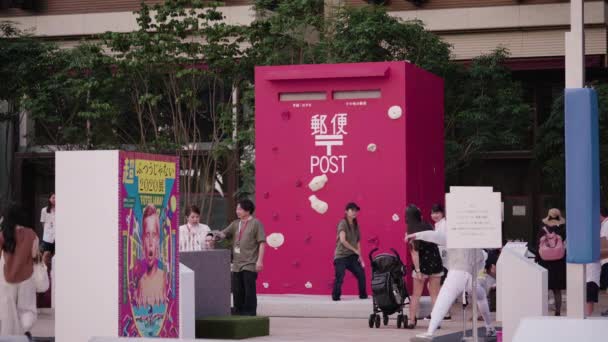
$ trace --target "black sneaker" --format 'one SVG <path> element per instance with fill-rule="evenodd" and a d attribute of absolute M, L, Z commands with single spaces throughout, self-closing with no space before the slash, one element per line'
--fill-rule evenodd
<path fill-rule="evenodd" d="M 332 297 L 332 301 L 340 301 L 341 299 L 340 298 L 336 298 Z"/>
<path fill-rule="evenodd" d="M 369 298 L 368 295 L 363 295 L 365 296 L 359 296 L 360 299 L 368 299 Z"/>
<path fill-rule="evenodd" d="M 431 320 L 431 315 L 427 315 L 429 316 L 424 317 L 424 320 Z"/>
<path fill-rule="evenodd" d="M 445 316 L 444 319 L 445 320 L 452 320 L 452 316 L 449 314 Z"/>
<path fill-rule="evenodd" d="M 608 310 L 607 310 L 603 312 L 601 314 L 602 317 L 608 317 Z"/>
<path fill-rule="evenodd" d="M 33 339 L 31 334 L 28 330 L 28 332 L 24 332 L 26 333 L 24 334 L 28 339 L 28 341 L 33 341 Z"/>

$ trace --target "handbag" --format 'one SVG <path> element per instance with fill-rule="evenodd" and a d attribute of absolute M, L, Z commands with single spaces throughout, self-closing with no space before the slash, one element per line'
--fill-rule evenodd
<path fill-rule="evenodd" d="M 41 294 L 49 290 L 50 284 L 47 267 L 45 263 L 41 261 L 40 255 L 38 256 L 33 266 L 33 279 L 35 284 L 36 292 Z"/>
<path fill-rule="evenodd" d="M 539 244 L 539 253 L 542 260 L 548 261 L 561 260 L 565 255 L 565 245 L 563 241 L 561 236 L 555 233 L 551 233 L 544 227 L 545 234 L 541 238 Z"/>
<path fill-rule="evenodd" d="M 604 259 L 608 258 L 608 238 L 601 238 L 600 241 L 600 258 L 603 259 Z"/>

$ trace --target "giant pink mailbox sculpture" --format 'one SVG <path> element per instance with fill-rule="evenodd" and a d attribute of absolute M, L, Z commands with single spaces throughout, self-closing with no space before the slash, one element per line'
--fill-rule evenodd
<path fill-rule="evenodd" d="M 377 246 L 382 252 L 395 248 L 405 261 L 407 253 L 403 240 L 406 229 L 404 214 L 407 204 L 414 203 L 422 209 L 427 220 L 431 203 L 444 201 L 443 79 L 406 62 L 381 62 L 331 65 L 303 65 L 256 67 L 255 79 L 256 119 L 256 194 L 257 216 L 265 225 L 268 244 L 264 271 L 260 274 L 258 284 L 260 293 L 330 294 L 333 281 L 333 254 L 335 249 L 337 224 L 344 216 L 345 205 L 354 200 L 361 208 L 359 217 L 368 283 L 370 270 L 367 254 Z M 352 276 L 346 275 L 343 294 L 356 294 L 356 282 Z"/>

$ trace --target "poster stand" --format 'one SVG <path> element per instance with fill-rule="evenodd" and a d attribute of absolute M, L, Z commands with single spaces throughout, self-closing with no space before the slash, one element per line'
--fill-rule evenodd
<path fill-rule="evenodd" d="M 447 249 L 470 249 L 477 250 L 485 248 L 500 248 L 502 244 L 501 204 L 500 193 L 493 192 L 491 187 L 450 187 L 450 193 L 446 194 L 447 239 Z M 471 266 L 471 290 L 473 315 L 472 320 L 472 337 L 467 337 L 463 331 L 463 341 L 485 341 L 484 337 L 478 336 L 478 314 L 476 290 L 477 289 L 478 261 L 475 257 Z M 463 327 L 466 327 L 466 315 L 463 315 Z"/>

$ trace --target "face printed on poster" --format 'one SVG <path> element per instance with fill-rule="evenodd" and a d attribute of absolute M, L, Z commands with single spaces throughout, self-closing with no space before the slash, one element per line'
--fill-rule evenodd
<path fill-rule="evenodd" d="M 179 337 L 178 310 L 179 301 L 178 266 L 178 192 L 178 165 L 175 158 L 123 152 L 121 158 L 120 222 L 120 249 L 119 336 L 138 337 Z"/>

